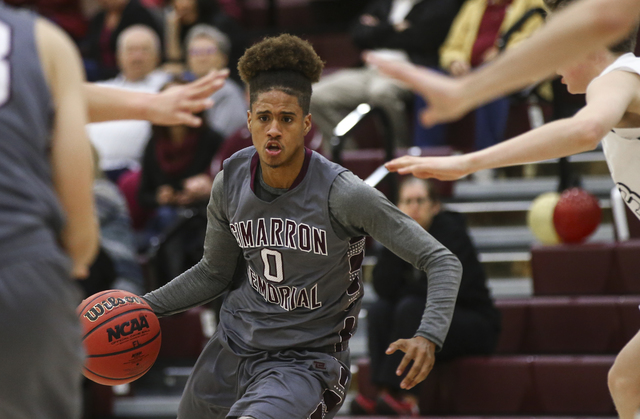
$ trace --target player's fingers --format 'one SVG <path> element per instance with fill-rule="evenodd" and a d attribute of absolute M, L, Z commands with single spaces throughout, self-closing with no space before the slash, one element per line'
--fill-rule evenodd
<path fill-rule="evenodd" d="M 192 98 L 199 98 L 208 97 L 223 86 L 228 75 L 228 70 L 225 70 L 219 71 L 213 71 L 189 85 L 188 92 L 188 96 Z"/>
<path fill-rule="evenodd" d="M 425 359 L 425 353 L 418 350 L 412 350 L 413 355 L 412 358 L 414 362 L 412 366 L 407 374 L 403 380 L 401 384 L 401 388 L 409 388 L 415 385 L 415 379 L 419 374 L 421 370 L 423 363 Z"/>
<path fill-rule="evenodd" d="M 403 156 L 398 158 L 397 158 L 390 161 L 385 164 L 385 167 L 390 171 L 396 171 L 411 164 L 414 158 L 415 157 L 409 156 Z"/>
<path fill-rule="evenodd" d="M 438 115 L 433 108 L 424 108 L 420 113 L 420 121 L 423 126 L 429 128 L 433 126 L 438 122 L 442 122 L 442 118 Z"/>
<path fill-rule="evenodd" d="M 406 368 L 412 360 L 414 358 L 414 354 L 412 349 L 409 349 L 405 354 L 398 367 L 395 374 L 399 376 L 403 374 Z"/>
<path fill-rule="evenodd" d="M 419 363 L 416 359 L 414 362 L 414 367 L 407 376 L 401 385 L 401 387 L 406 389 L 410 389 L 421 382 L 426 378 L 431 371 L 433 367 L 433 362 L 425 355 Z M 413 376 L 411 375 L 415 367 L 417 373 Z M 402 384 L 406 384 L 406 387 L 402 387 Z M 410 380 L 408 381 L 408 377 Z"/>
<path fill-rule="evenodd" d="M 389 355 L 392 354 L 398 350 L 403 350 L 401 340 L 391 343 L 385 352 Z"/>
<path fill-rule="evenodd" d="M 180 124 L 186 125 L 194 128 L 199 127 L 202 123 L 202 119 L 190 113 L 186 112 L 180 112 L 182 113 L 178 114 L 178 119 L 180 120 Z"/>

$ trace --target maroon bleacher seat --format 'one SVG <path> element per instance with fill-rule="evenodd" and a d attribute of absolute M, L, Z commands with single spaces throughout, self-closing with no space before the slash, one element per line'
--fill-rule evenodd
<path fill-rule="evenodd" d="M 545 354 L 585 354 L 614 353 L 619 349 L 620 321 L 617 305 L 618 299 L 614 297 L 593 296 L 595 297 L 536 297 L 529 300 L 528 305 L 529 314 L 522 351 L 526 353 Z"/>
<path fill-rule="evenodd" d="M 539 295 L 591 295 L 605 293 L 608 279 L 613 266 L 614 251 L 615 243 L 589 243 L 585 244 L 545 246 L 536 245 L 531 248 L 531 260 L 534 294 Z"/>
<path fill-rule="evenodd" d="M 185 312 L 160 319 L 160 323 L 162 335 L 162 346 L 159 354 L 159 358 L 170 359 L 197 359 L 209 338 L 205 332 L 206 327 L 207 309 L 200 307 L 196 307 Z"/>
<path fill-rule="evenodd" d="M 502 328 L 499 340 L 496 349 L 496 353 L 505 354 L 516 354 L 521 352 L 525 331 L 527 328 L 527 320 L 529 299 L 500 299 L 495 301 L 496 306 L 502 314 Z"/>
<path fill-rule="evenodd" d="M 621 294 L 640 293 L 640 282 L 638 279 L 638 272 L 640 272 L 640 239 L 632 239 L 627 241 L 617 242 L 614 252 L 614 259 L 616 267 L 615 274 L 611 279 L 611 292 Z"/>
<path fill-rule="evenodd" d="M 532 363 L 533 378 L 539 409 L 529 413 L 538 414 L 587 415 L 610 415 L 615 413 L 615 409 L 607 387 L 607 374 L 614 360 L 614 356 L 575 356 L 571 357 L 553 356 L 537 356 Z"/>
<path fill-rule="evenodd" d="M 621 327 L 620 339 L 619 346 L 622 347 L 632 338 L 637 334 L 640 329 L 640 296 L 623 296 L 618 298 L 618 305 L 617 305 L 619 312 Z"/>
<path fill-rule="evenodd" d="M 449 373 L 445 375 L 441 385 L 448 389 L 443 394 L 445 408 L 448 413 L 457 414 L 512 414 L 521 412 L 528 406 L 533 387 L 531 370 L 531 356 L 502 356 L 500 357 L 473 357 L 460 359 L 451 363 Z"/>

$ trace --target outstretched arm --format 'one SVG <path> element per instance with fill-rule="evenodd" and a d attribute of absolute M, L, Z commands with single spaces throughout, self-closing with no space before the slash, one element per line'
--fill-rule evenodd
<path fill-rule="evenodd" d="M 538 81 L 553 74 L 556 69 L 574 61 L 594 51 L 607 46 L 624 37 L 631 29 L 640 15 L 640 0 L 581 0 L 556 13 L 541 30 L 515 48 L 508 50 L 495 60 L 464 77 L 453 80 L 430 71 L 410 65 L 392 62 L 370 55 L 365 58 L 369 63 L 376 65 L 384 72 L 403 81 L 424 97 L 430 106 L 422 116 L 422 121 L 427 125 L 453 120 L 458 118 L 477 106 Z"/>
<path fill-rule="evenodd" d="M 587 105 L 571 118 L 555 121 L 486 149 L 464 155 L 443 157 L 419 157 L 405 156 L 389 162 L 386 166 L 389 170 L 424 178 L 432 177 L 444 180 L 455 180 L 482 169 L 502 167 L 562 157 L 593 149 L 613 126 L 619 122 L 638 93 L 640 86 L 640 76 L 622 71 L 615 71 L 594 81 L 587 90 Z"/>
<path fill-rule="evenodd" d="M 88 83 L 84 85 L 85 96 L 88 101 L 90 122 L 98 122 L 114 120 L 129 119 L 147 120 L 157 125 L 174 125 L 183 124 L 195 127 L 201 125 L 201 120 L 194 115 L 212 106 L 211 95 L 222 87 L 228 74 L 228 69 L 219 71 L 213 71 L 206 76 L 186 85 L 172 87 L 157 94 L 122 90 Z"/>

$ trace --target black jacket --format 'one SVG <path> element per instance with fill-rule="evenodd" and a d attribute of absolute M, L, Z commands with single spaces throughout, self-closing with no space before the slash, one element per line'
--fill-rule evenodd
<path fill-rule="evenodd" d="M 373 27 L 362 25 L 358 20 L 351 26 L 351 34 L 355 44 L 362 49 L 377 49 L 382 48 L 403 50 L 408 53 L 410 59 L 413 63 L 424 66 L 438 67 L 440 45 L 444 42 L 452 22 L 460 7 L 459 0 L 422 0 L 415 4 L 405 19 L 410 23 L 410 27 L 402 32 L 397 32 L 388 20 L 391 9 L 392 0 L 374 0 L 365 10 L 362 14 L 369 14 L 378 18 L 379 24 Z"/>
<path fill-rule="evenodd" d="M 499 323 L 500 316 L 491 299 L 486 283 L 486 275 L 478 259 L 476 250 L 467 231 L 466 223 L 464 217 L 459 213 L 447 211 L 443 211 L 434 217 L 429 233 L 459 258 L 463 268 L 463 273 L 456 305 L 476 310 Z M 384 247 L 380 253 L 378 262 L 373 271 L 373 286 L 379 297 L 393 302 L 406 295 L 420 295 L 426 298 L 427 290 L 427 277 L 425 273 L 416 269 Z"/>

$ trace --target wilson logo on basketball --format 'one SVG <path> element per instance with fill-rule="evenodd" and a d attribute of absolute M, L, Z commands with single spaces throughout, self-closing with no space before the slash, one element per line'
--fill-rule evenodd
<path fill-rule="evenodd" d="M 144 303 L 137 297 L 130 297 L 128 296 L 123 298 L 110 297 L 103 301 L 96 304 L 85 313 L 84 317 L 91 322 L 94 322 L 107 312 L 112 310 L 115 308 L 125 304 L 138 304 L 143 305 Z"/>
<path fill-rule="evenodd" d="M 141 314 L 138 319 L 134 318 L 129 321 L 126 321 L 112 328 L 107 329 L 108 340 L 110 343 L 114 339 L 119 339 L 124 336 L 128 336 L 137 331 L 141 331 L 146 328 L 149 329 L 150 327 L 145 315 Z"/>

